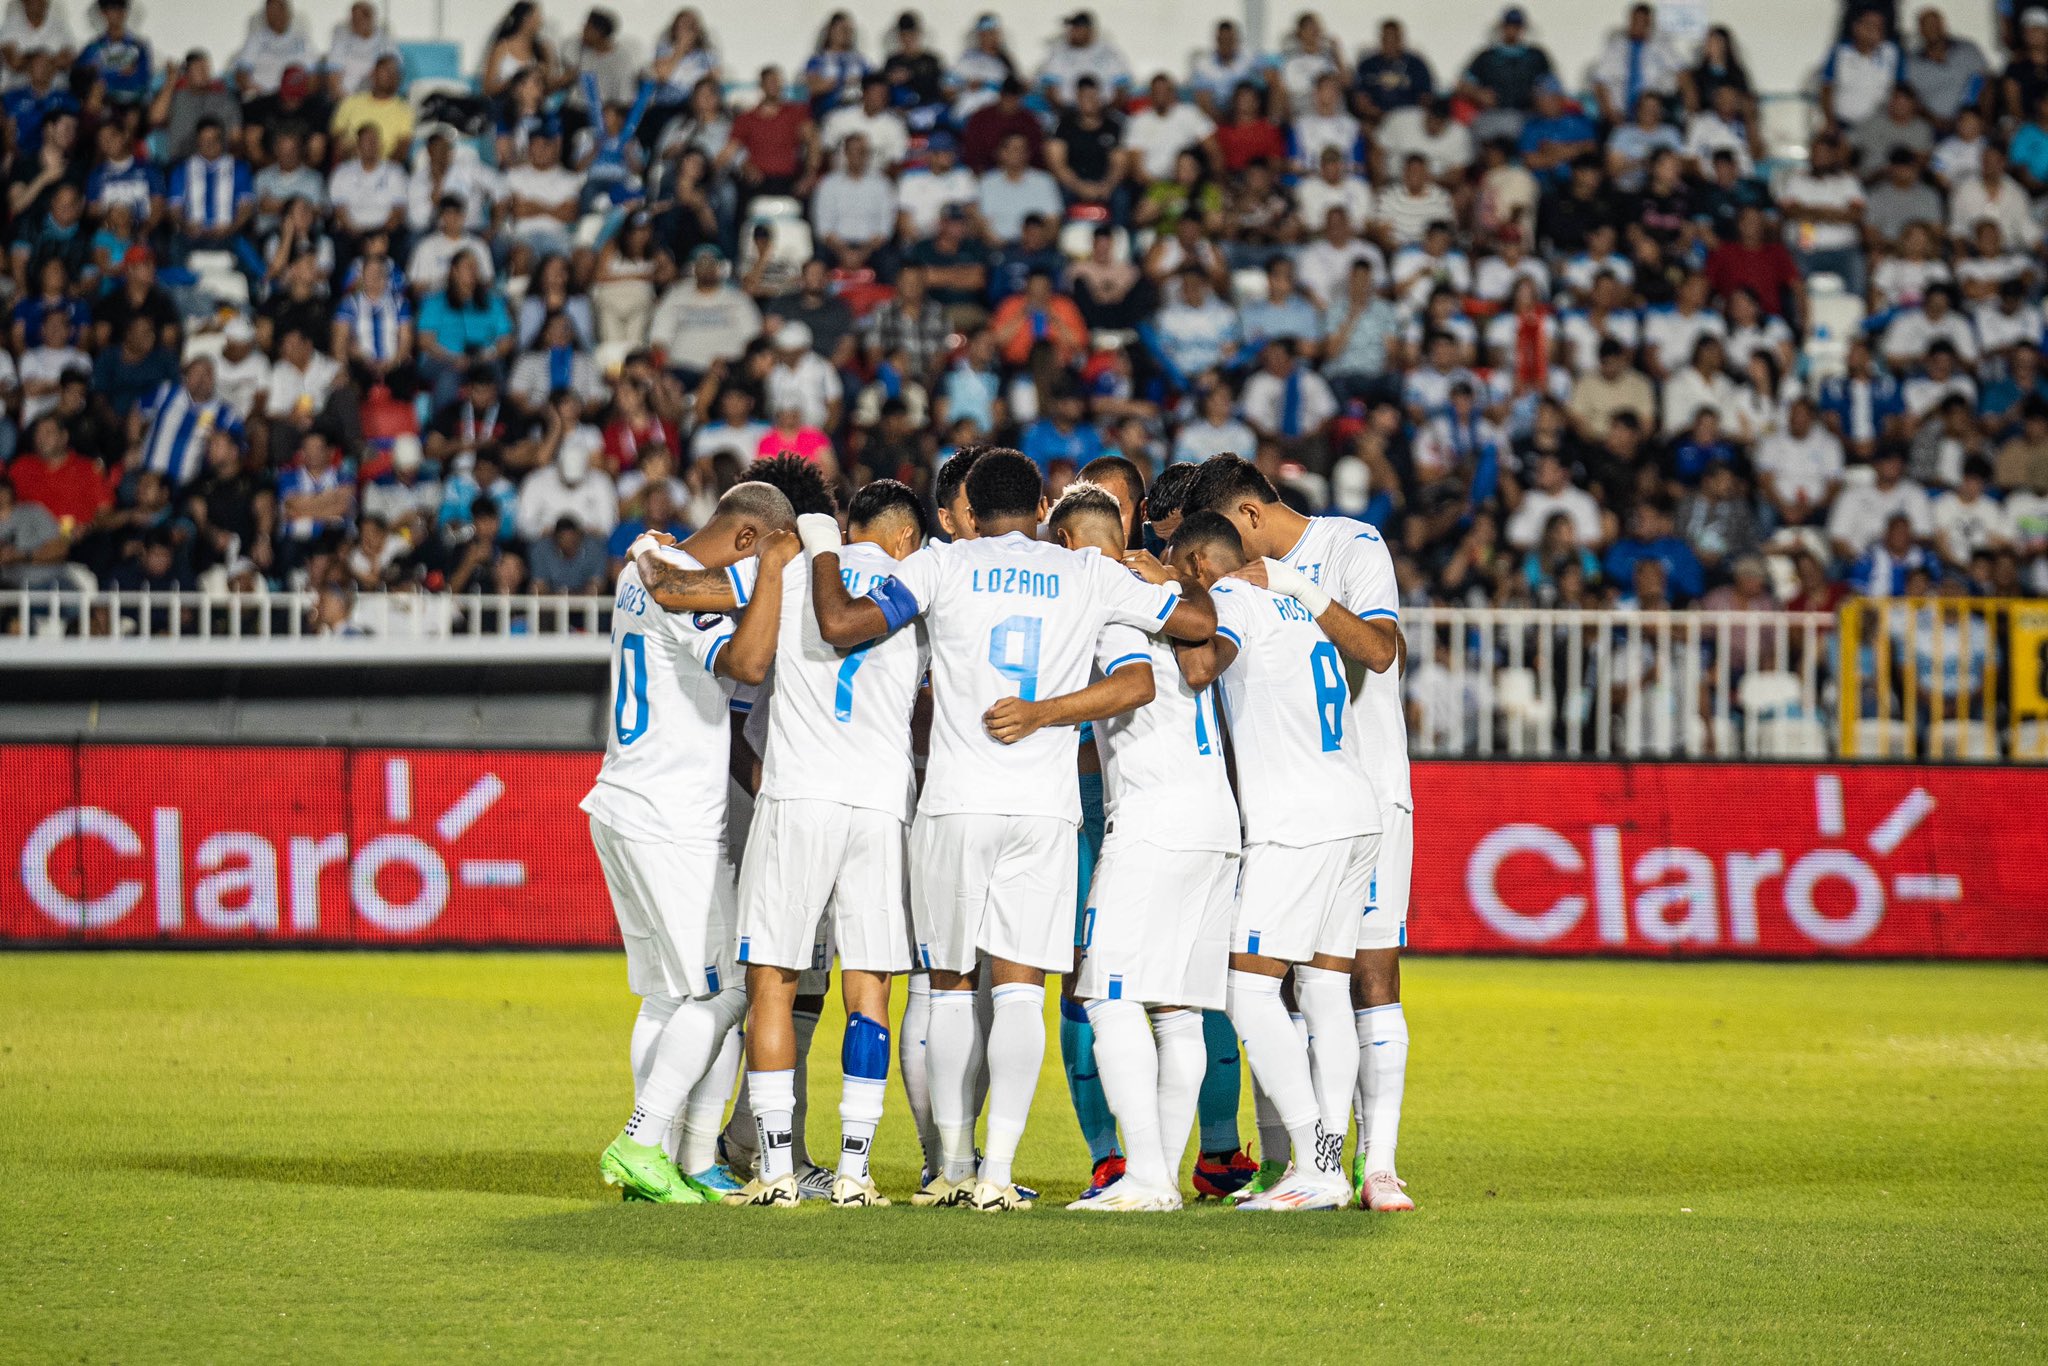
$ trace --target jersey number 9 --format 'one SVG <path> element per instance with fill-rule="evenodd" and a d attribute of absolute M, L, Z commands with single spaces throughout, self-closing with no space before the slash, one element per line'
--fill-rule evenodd
<path fill-rule="evenodd" d="M 992 667 L 1017 685 L 1019 700 L 1036 701 L 1042 622 L 1042 618 L 1015 614 L 1000 623 L 991 630 L 988 658 Z"/>

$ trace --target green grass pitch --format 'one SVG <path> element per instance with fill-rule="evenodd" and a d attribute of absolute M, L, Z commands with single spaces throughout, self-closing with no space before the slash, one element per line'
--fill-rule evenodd
<path fill-rule="evenodd" d="M 1217 1209 L 1149 1218 L 1064 1214 L 1086 1165 L 1052 1046 L 1019 1166 L 1049 1206 L 1015 1217 L 923 1210 L 777 1212 L 623 1206 L 599 1185 L 595 1159 L 629 1109 L 623 964 L 606 955 L 263 955 L 0 954 L 0 1360 L 759 1359 L 841 1360 L 1683 1358 L 2042 1359 L 2048 1351 L 2048 974 L 2038 967 L 1692 965 L 1416 960 L 1406 970 L 1414 1044 L 1402 1166 L 1422 1207 L 1414 1216 L 1250 1216 Z M 876 1163 L 887 1193 L 908 1196 L 917 1156 L 901 1093 L 894 1084 Z M 838 1026 L 828 1018 L 815 1051 L 812 1152 L 834 1150 Z"/>

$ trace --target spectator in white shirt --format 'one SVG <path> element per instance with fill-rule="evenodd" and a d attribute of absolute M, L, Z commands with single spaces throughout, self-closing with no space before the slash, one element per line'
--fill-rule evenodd
<path fill-rule="evenodd" d="M 1884 331 L 1882 353 L 1887 363 L 1897 371 L 1915 367 L 1937 341 L 1946 341 L 1960 359 L 1973 364 L 1979 355 L 1975 332 L 1968 318 L 1955 310 L 1953 290 L 1948 284 L 1935 284 L 1927 289 L 1921 307 L 1902 310 Z"/>
<path fill-rule="evenodd" d="M 1125 121 L 1123 144 L 1141 184 L 1171 178 L 1178 153 L 1192 149 L 1199 150 L 1212 168 L 1218 164 L 1220 155 L 1213 141 L 1216 126 L 1209 116 L 1192 104 L 1182 101 L 1170 77 L 1159 73 L 1150 82 L 1148 103 Z"/>
<path fill-rule="evenodd" d="M 541 451 L 545 463 L 525 475 L 517 498 L 516 523 L 521 536 L 531 541 L 553 534 L 559 521 L 566 517 L 600 540 L 609 535 L 619 519 L 616 486 L 608 473 L 593 466 L 602 449 L 602 436 L 585 425 L 566 426 L 560 406 L 550 406 Z"/>
<path fill-rule="evenodd" d="M 1397 247 L 1419 242 L 1431 223 L 1454 220 L 1456 216 L 1453 202 L 1448 192 L 1431 179 L 1427 160 L 1421 154 L 1409 154 L 1402 164 L 1400 181 L 1378 197 L 1377 217 L 1385 227 L 1388 239 Z"/>
<path fill-rule="evenodd" d="M 999 144 L 997 165 L 981 177 L 977 193 L 979 209 L 989 241 L 999 244 L 1014 242 L 1020 237 L 1025 220 L 1036 214 L 1057 223 L 1064 211 L 1057 183 L 1049 173 L 1029 165 L 1029 144 L 1022 134 L 1011 133 Z"/>
<path fill-rule="evenodd" d="M 1949 232 L 1961 245 L 1969 242 L 1978 223 L 1987 219 L 1997 224 L 2004 242 L 2021 244 L 2031 248 L 2040 241 L 2042 231 L 2032 215 L 2032 205 L 2025 190 L 2007 172 L 2008 160 L 2003 146 L 1987 141 L 1980 154 L 1978 175 L 1955 186 L 1950 197 Z"/>
<path fill-rule="evenodd" d="M 1239 25 L 1227 18 L 1216 25 L 1214 47 L 1194 57 L 1191 67 L 1189 85 L 1195 103 L 1213 119 L 1221 119 L 1229 107 L 1237 87 L 1242 84 L 1264 85 L 1264 65 L 1262 59 L 1244 46 Z"/>
<path fill-rule="evenodd" d="M 1620 123 L 1637 105 L 1638 98 L 1648 92 L 1668 100 L 1677 95 L 1683 61 L 1656 30 L 1655 13 L 1649 4 L 1635 4 L 1629 10 L 1625 29 L 1609 38 L 1593 70 L 1593 86 L 1603 120 L 1611 125 Z"/>
<path fill-rule="evenodd" d="M 1324 426 L 1335 417 L 1339 407 L 1327 382 L 1280 341 L 1269 341 L 1260 353 L 1260 367 L 1247 379 L 1240 396 L 1240 407 L 1245 420 L 1262 436 L 1281 442 L 1284 453 L 1298 459 L 1318 448 Z"/>
<path fill-rule="evenodd" d="M 837 427 L 843 404 L 843 388 L 836 369 L 812 349 L 812 333 L 808 325 L 799 321 L 784 321 L 773 334 L 774 359 L 765 381 L 768 411 L 776 413 L 795 408 L 804 425 L 829 430 Z"/>
<path fill-rule="evenodd" d="M 529 141 L 527 161 L 505 173 L 503 179 L 515 236 L 541 257 L 567 252 L 583 186 L 583 176 L 562 165 L 560 133 L 551 126 L 534 131 Z"/>
<path fill-rule="evenodd" d="M 482 279 L 490 279 L 494 269 L 489 249 L 484 240 L 466 231 L 466 209 L 460 197 L 451 195 L 442 198 L 435 233 L 418 238 L 408 259 L 405 274 L 407 286 L 420 298 L 446 287 L 450 265 L 458 255 L 468 254 L 476 261 Z"/>
<path fill-rule="evenodd" d="M 1377 246 L 1354 233 L 1349 219 L 1343 209 L 1333 206 L 1327 210 L 1321 224 L 1322 233 L 1296 253 L 1297 281 L 1324 308 L 1343 295 L 1353 262 L 1364 259 L 1372 266 L 1375 279 L 1387 279 L 1387 262 Z"/>
<path fill-rule="evenodd" d="M 366 124 L 356 134 L 355 157 L 338 165 L 329 177 L 328 198 L 333 209 L 335 235 L 344 246 L 359 249 L 363 239 L 376 232 L 394 232 L 402 226 L 410 188 L 404 168 L 384 158 L 381 131 Z"/>
<path fill-rule="evenodd" d="M 1433 96 L 1416 105 L 1393 111 L 1383 119 L 1376 133 L 1380 149 L 1389 163 L 1402 166 L 1410 155 L 1424 156 L 1431 177 L 1441 182 L 1463 174 L 1472 164 L 1477 154 L 1473 137 L 1468 128 L 1451 117 L 1448 101 Z"/>
<path fill-rule="evenodd" d="M 1240 454 L 1255 449 L 1258 438 L 1255 431 L 1235 415 L 1233 398 L 1228 385 L 1218 382 L 1209 385 L 1201 392 L 1198 403 L 1199 417 L 1182 425 L 1174 444 L 1172 458 L 1175 463 L 1199 463 L 1215 455 L 1229 453 Z"/>
<path fill-rule="evenodd" d="M 1546 452 L 1537 457 L 1533 486 L 1525 490 L 1508 521 L 1504 533 L 1509 546 L 1525 551 L 1537 546 L 1552 516 L 1564 515 L 1570 520 L 1578 545 L 1595 551 L 1606 541 L 1599 504 L 1590 493 L 1572 484 L 1567 466 L 1558 454 Z"/>
<path fill-rule="evenodd" d="M 1845 465 L 1840 440 L 1817 421 L 1814 403 L 1803 395 L 1793 400 L 1784 429 L 1767 437 L 1755 448 L 1754 461 L 1764 495 L 1777 510 L 1780 521 L 1789 527 L 1813 524 L 1840 486 Z"/>
<path fill-rule="evenodd" d="M 1925 541 L 1934 534 L 1932 503 L 1923 487 L 1906 476 L 1906 453 L 1895 444 L 1881 447 L 1874 462 L 1875 480 L 1869 483 L 1844 487 L 1835 498 L 1827 523 L 1827 533 L 1839 557 L 1850 560 L 1863 554 L 1884 537 L 1887 524 L 1896 515 L 1909 519 L 1915 540 Z"/>
<path fill-rule="evenodd" d="M 1964 462 L 1958 487 L 1937 497 L 1932 510 L 1936 547 L 1944 559 L 1960 569 L 1967 566 L 1972 556 L 1981 551 L 2012 547 L 2019 537 L 2016 522 L 2006 507 L 1988 495 L 1993 466 L 1983 456 L 1971 456 Z"/>
<path fill-rule="evenodd" d="M 503 184 L 495 171 L 484 165 L 476 151 L 464 143 L 459 145 L 444 127 L 427 135 L 424 156 L 416 153 L 408 187 L 408 223 L 414 232 L 426 232 L 436 223 L 441 199 L 453 196 L 463 201 L 466 226 L 473 232 L 485 232 L 491 228 L 495 203 L 503 197 Z"/>
<path fill-rule="evenodd" d="M 1335 73 L 1327 72 L 1316 79 L 1310 108 L 1297 116 L 1292 125 L 1294 161 L 1297 170 L 1307 173 L 1319 166 L 1323 150 L 1333 148 L 1341 152 L 1348 166 L 1364 170 L 1365 148 L 1360 122 L 1344 108 L 1342 83 Z"/>
<path fill-rule="evenodd" d="M 1065 17 L 1065 37 L 1054 44 L 1039 72 L 1038 83 L 1040 90 L 1055 104 L 1064 107 L 1074 104 L 1076 83 L 1084 75 L 1094 75 L 1105 94 L 1119 101 L 1130 85 L 1129 67 L 1121 52 L 1099 36 L 1094 15 L 1088 10 L 1078 10 Z"/>
<path fill-rule="evenodd" d="M 813 227 L 819 242 L 835 266 L 848 270 L 868 267 L 876 253 L 888 245 L 896 228 L 897 202 L 894 186 L 876 167 L 866 135 L 856 132 L 847 137 L 840 148 L 841 167 L 828 174 L 819 184 L 812 206 Z"/>
<path fill-rule="evenodd" d="M 888 83 L 880 73 L 871 73 L 862 79 L 860 102 L 835 109 L 823 122 L 820 137 L 827 152 L 838 151 L 849 137 L 856 135 L 863 137 L 876 164 L 885 171 L 902 163 L 909 154 L 909 132 L 903 118 L 889 107 Z"/>
<path fill-rule="evenodd" d="M 1324 223 L 1330 210 L 1334 208 L 1342 211 L 1354 232 L 1364 232 L 1374 215 L 1374 199 L 1370 184 L 1361 176 L 1350 172 L 1346 156 L 1336 147 L 1327 147 L 1320 153 L 1315 175 L 1301 179 L 1294 188 L 1296 210 L 1300 223 L 1319 226 Z"/>
<path fill-rule="evenodd" d="M 322 64 L 330 99 L 336 102 L 367 87 L 375 63 L 385 56 L 400 57 L 400 49 L 380 23 L 376 8 L 366 0 L 354 0 L 346 19 L 335 27 L 327 54 Z"/>
<path fill-rule="evenodd" d="M 260 18 L 250 26 L 247 37 L 231 63 L 234 87 L 245 103 L 276 95 L 287 68 L 296 66 L 311 72 L 318 64 L 318 57 L 309 38 L 296 24 L 289 0 L 265 0 Z"/>
<path fill-rule="evenodd" d="M 1821 108 L 1834 124 L 1851 127 L 1880 112 L 1892 91 L 1905 80 L 1905 57 L 1899 46 L 1886 37 L 1887 21 L 1883 12 L 1866 8 L 1850 24 L 1848 40 L 1834 44 L 1821 70 Z"/>
<path fill-rule="evenodd" d="M 5 20 L 0 23 L 0 91 L 28 84 L 27 59 L 33 52 L 48 52 L 56 56 L 59 68 L 68 68 L 76 55 L 77 46 L 73 39 L 63 9 L 51 0 L 42 0 L 33 6 L 26 0 L 12 0 L 7 4 Z"/>
<path fill-rule="evenodd" d="M 1816 138 L 1810 149 L 1810 167 L 1790 175 L 1777 197 L 1785 222 L 1786 237 L 1803 277 L 1826 271 L 1840 275 L 1849 294 L 1862 295 L 1867 277 L 1860 238 L 1865 199 L 1861 182 L 1846 167 L 1846 148 L 1839 135 L 1828 133 Z"/>
<path fill-rule="evenodd" d="M 974 174 L 958 162 L 958 141 L 951 133 L 942 130 L 933 132 L 927 140 L 925 165 L 905 171 L 896 187 L 898 207 L 910 240 L 920 241 L 936 235 L 940 219 L 948 206 L 977 204 L 978 182 Z"/>

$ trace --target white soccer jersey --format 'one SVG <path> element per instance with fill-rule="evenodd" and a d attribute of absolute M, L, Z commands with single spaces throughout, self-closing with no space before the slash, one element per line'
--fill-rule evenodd
<path fill-rule="evenodd" d="M 1377 832 L 1381 827 L 1378 799 L 1364 769 L 1347 751 L 1353 738 L 1347 734 L 1348 693 L 1341 655 L 1299 601 L 1252 585 L 1225 579 L 1213 587 L 1219 634 L 1236 646 L 1238 654 L 1219 680 L 1234 749 L 1245 842 L 1301 847 Z"/>
<path fill-rule="evenodd" d="M 735 624 L 722 614 L 670 614 L 647 593 L 635 565 L 629 562 L 619 575 L 612 622 L 610 723 L 602 769 L 580 808 L 627 838 L 646 841 L 722 842 L 725 835 L 730 736 L 728 714 L 732 686 L 713 672 L 717 657 L 734 636 Z M 703 566 L 678 550 L 664 552 L 690 569 Z M 745 582 L 744 572 L 733 573 L 736 588 Z"/>
<path fill-rule="evenodd" d="M 1306 574 L 1346 608 L 1364 620 L 1387 619 L 1399 623 L 1398 588 L 1390 554 L 1379 532 L 1367 524 L 1342 516 L 1310 517 L 1308 527 L 1295 547 L 1280 559 Z M 1346 746 L 1361 763 L 1382 801 L 1413 809 L 1402 685 L 1397 664 L 1380 673 L 1366 672 L 1364 683 L 1351 703 Z"/>
<path fill-rule="evenodd" d="M 1106 827 L 1121 840 L 1139 840 L 1168 850 L 1236 852 L 1239 848 L 1239 816 L 1229 783 L 1214 687 L 1195 692 L 1180 674 L 1170 642 L 1120 623 L 1105 628 L 1098 646 L 1098 661 L 1105 675 L 1138 660 L 1151 663 L 1156 692 L 1152 702 L 1093 725 L 1104 774 Z"/>
<path fill-rule="evenodd" d="M 1074 551 L 1015 533 L 922 549 L 898 565 L 895 577 L 912 595 L 927 625 L 932 661 L 934 708 L 930 759 L 919 811 L 928 815 L 972 813 L 1081 820 L 1072 731 L 1047 727 L 1009 747 L 989 737 L 982 724 L 983 713 L 1000 698 L 1044 699 L 1077 691 L 1088 683 L 1100 633 L 1112 621 L 1154 630 L 1169 617 L 1178 598 L 1177 590 L 1148 584 L 1094 550 Z"/>
<path fill-rule="evenodd" d="M 917 630 L 905 630 L 846 652 L 824 641 L 811 606 L 810 565 L 800 558 L 785 569 L 772 702 L 768 709 L 762 797 L 777 799 L 818 799 L 888 812 L 907 822 L 915 796 L 909 720 L 924 666 Z M 838 562 L 849 594 L 861 597 L 892 575 L 899 563 L 871 543 L 844 545 Z"/>

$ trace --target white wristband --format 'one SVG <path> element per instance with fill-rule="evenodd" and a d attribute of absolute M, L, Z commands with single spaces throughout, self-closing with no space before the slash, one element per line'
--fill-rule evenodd
<path fill-rule="evenodd" d="M 661 544 L 650 532 L 643 532 L 630 544 L 625 558 L 629 562 L 636 560 L 642 554 L 657 547 Z"/>
<path fill-rule="evenodd" d="M 1312 618 L 1319 618 L 1332 602 L 1330 595 L 1294 566 L 1269 558 L 1263 559 L 1270 591 L 1293 597 L 1308 609 Z"/>
<path fill-rule="evenodd" d="M 806 552 L 812 555 L 828 552 L 836 552 L 842 545 L 841 533 L 836 517 L 830 514 L 808 513 L 798 516 L 796 524 L 797 533 Z"/>

